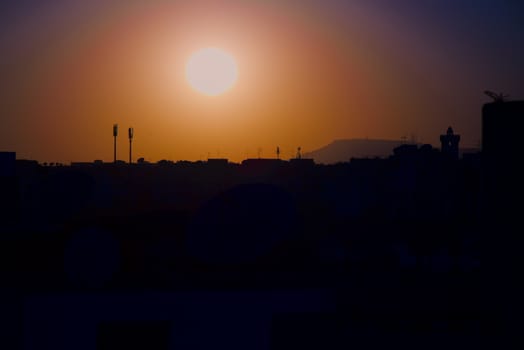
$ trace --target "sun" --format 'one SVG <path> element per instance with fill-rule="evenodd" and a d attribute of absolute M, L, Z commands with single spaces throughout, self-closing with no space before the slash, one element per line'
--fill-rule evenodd
<path fill-rule="evenodd" d="M 208 96 L 216 96 L 221 94 L 228 90 L 236 83 L 238 76 L 238 69 L 237 64 L 233 56 L 220 49 L 212 47 L 208 47 L 197 51 L 192 54 L 187 62 L 186 69 L 186 78 L 190 85 L 196 90 Z"/>

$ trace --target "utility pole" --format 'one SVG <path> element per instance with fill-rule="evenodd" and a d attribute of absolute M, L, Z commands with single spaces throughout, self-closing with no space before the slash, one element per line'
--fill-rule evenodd
<path fill-rule="evenodd" d="M 117 144 L 118 128 L 118 124 L 114 124 L 113 127 L 114 145 L 114 162 L 116 165 L 117 159 Z"/>
<path fill-rule="evenodd" d="M 133 128 L 129 128 L 128 130 L 129 140 L 129 164 L 132 164 L 132 142 L 134 133 L 134 129 Z"/>

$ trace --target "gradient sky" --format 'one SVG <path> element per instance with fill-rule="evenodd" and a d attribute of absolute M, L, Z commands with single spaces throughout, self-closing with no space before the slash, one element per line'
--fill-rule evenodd
<path fill-rule="evenodd" d="M 289 158 L 299 145 L 306 152 L 342 138 L 374 138 L 397 139 L 415 136 L 418 141 L 438 145 L 439 135 L 450 125 L 461 134 L 464 146 L 478 146 L 480 139 L 480 116 L 482 104 L 490 100 L 482 92 L 487 89 L 510 94 L 513 99 L 524 99 L 524 2 L 520 0 L 350 0 L 346 1 L 324 0 L 206 0 L 177 1 L 157 0 L 140 1 L 124 0 L 3 0 L 0 5 L 0 150 L 17 151 L 18 157 L 50 162 L 90 161 L 95 159 L 112 160 L 112 123 L 119 123 L 121 130 L 119 158 L 126 159 L 127 150 L 126 127 L 133 126 L 135 130 L 135 156 L 154 161 L 161 159 L 194 160 L 220 156 L 238 161 L 246 157 L 256 157 L 260 148 L 264 157 L 273 157 L 277 144 Z M 233 89 L 218 97 L 205 96 L 191 89 L 185 78 L 185 63 L 192 52 L 207 46 L 220 47 L 237 58 L 240 78 Z"/>

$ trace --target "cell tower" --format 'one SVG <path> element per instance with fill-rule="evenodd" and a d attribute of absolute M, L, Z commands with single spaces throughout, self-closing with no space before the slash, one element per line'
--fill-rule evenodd
<path fill-rule="evenodd" d="M 114 162 L 116 165 L 117 157 L 117 144 L 118 128 L 118 124 L 114 124 L 113 127 L 114 146 Z"/>
<path fill-rule="evenodd" d="M 297 150 L 296 158 L 299 159 L 303 158 L 302 157 L 301 151 L 302 151 L 301 147 L 298 147 Z"/>
<path fill-rule="evenodd" d="M 128 130 L 129 142 L 129 164 L 132 164 L 132 142 L 134 134 L 134 130 L 131 126 Z"/>
<path fill-rule="evenodd" d="M 281 147 L 277 146 L 276 151 L 277 159 L 280 159 L 280 148 Z"/>

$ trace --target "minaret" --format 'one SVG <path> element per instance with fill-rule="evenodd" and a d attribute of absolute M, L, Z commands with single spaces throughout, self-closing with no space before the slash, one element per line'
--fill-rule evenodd
<path fill-rule="evenodd" d="M 445 135 L 440 135 L 441 145 L 441 149 L 442 153 L 447 154 L 454 159 L 459 159 L 459 149 L 460 135 L 454 134 L 453 129 L 449 126 Z"/>

